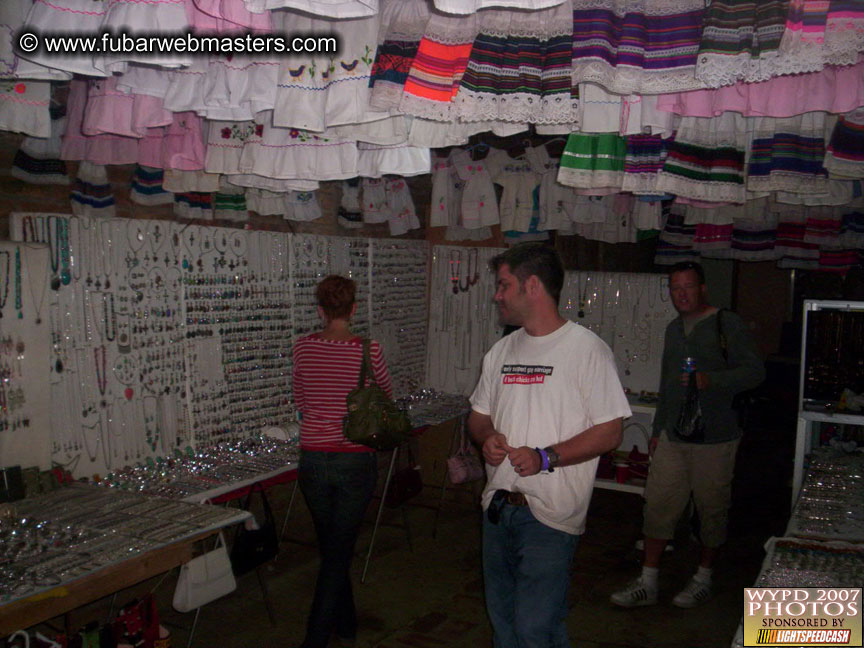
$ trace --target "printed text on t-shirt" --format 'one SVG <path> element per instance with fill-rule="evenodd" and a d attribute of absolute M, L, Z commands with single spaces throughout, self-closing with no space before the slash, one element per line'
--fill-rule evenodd
<path fill-rule="evenodd" d="M 514 365 L 503 365 L 501 371 L 503 377 L 502 384 L 541 384 L 545 382 L 545 378 L 553 373 L 554 368 L 550 366 Z"/>

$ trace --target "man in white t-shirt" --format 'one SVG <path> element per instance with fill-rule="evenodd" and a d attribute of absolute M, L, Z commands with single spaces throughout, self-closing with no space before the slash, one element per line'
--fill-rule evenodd
<path fill-rule="evenodd" d="M 597 457 L 619 446 L 622 436 L 622 419 L 631 414 L 609 347 L 593 333 L 559 315 L 558 306 L 564 273 L 556 251 L 542 244 L 528 243 L 515 246 L 489 261 L 498 278 L 495 299 L 502 323 L 522 327 L 496 343 L 484 358 L 481 378 L 471 398 L 470 433 L 481 447 L 487 466 L 487 485 L 484 491 L 483 565 L 487 608 L 494 630 L 496 648 L 569 646 L 565 622 L 569 569 L 577 542 L 583 530 L 596 470 Z"/>

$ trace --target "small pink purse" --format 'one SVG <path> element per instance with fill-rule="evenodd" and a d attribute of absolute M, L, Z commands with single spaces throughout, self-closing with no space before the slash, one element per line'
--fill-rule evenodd
<path fill-rule="evenodd" d="M 460 432 L 459 448 L 447 460 L 447 468 L 449 480 L 452 484 L 460 484 L 479 480 L 485 478 L 485 471 L 482 460 L 468 439 L 463 423 Z"/>

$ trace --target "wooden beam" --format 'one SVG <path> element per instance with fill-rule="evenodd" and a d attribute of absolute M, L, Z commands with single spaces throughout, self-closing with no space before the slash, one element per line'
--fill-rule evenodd
<path fill-rule="evenodd" d="M 25 629 L 60 615 L 168 571 L 189 561 L 193 556 L 193 547 L 196 542 L 216 534 L 218 530 L 205 532 L 109 566 L 75 580 L 25 598 L 0 606 L 0 638 L 20 629 Z"/>

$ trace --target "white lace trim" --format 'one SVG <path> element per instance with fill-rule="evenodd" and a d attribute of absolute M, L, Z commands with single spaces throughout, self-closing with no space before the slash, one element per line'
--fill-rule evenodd
<path fill-rule="evenodd" d="M 746 53 L 740 53 L 736 55 L 730 55 L 710 53 L 705 53 L 698 56 L 695 72 L 695 77 L 711 89 L 734 84 L 748 75 L 752 68 L 753 59 Z"/>
<path fill-rule="evenodd" d="M 694 76 L 694 67 L 690 66 L 681 69 L 653 71 L 627 66 L 614 67 L 605 62 L 594 59 L 577 59 L 573 61 L 572 84 L 586 82 L 595 83 L 616 94 L 665 94 L 706 88 L 705 83 Z"/>
<path fill-rule="evenodd" d="M 681 176 L 662 171 L 658 175 L 657 189 L 662 192 L 666 192 L 693 199 L 717 202 L 724 202 L 741 203 L 745 202 L 745 188 L 744 184 L 697 180 L 685 178 Z"/>
<path fill-rule="evenodd" d="M 628 13 L 636 13 L 644 15 L 664 15 L 701 10 L 705 8 L 705 0 L 572 0 L 572 6 L 574 11 L 597 9 L 605 9 L 614 11 L 616 15 L 622 16 Z"/>
<path fill-rule="evenodd" d="M 405 114 L 441 122 L 451 122 L 451 118 L 452 102 L 443 102 L 435 101 L 422 97 L 406 93 L 403 93 L 399 104 L 399 111 Z"/>
<path fill-rule="evenodd" d="M 404 86 L 400 84 L 380 79 L 378 79 L 370 90 L 369 101 L 369 107 L 374 110 L 382 111 L 397 110 L 404 92 Z"/>
<path fill-rule="evenodd" d="M 526 10 L 541 10 L 561 4 L 565 0 L 450 0 L 434 0 L 435 8 L 439 11 L 446 12 L 451 14 L 464 15 L 471 14 L 481 9 L 498 7 L 505 8 L 516 8 Z"/>
<path fill-rule="evenodd" d="M 456 111 L 461 121 L 468 122 L 495 120 L 528 123 L 571 123 L 576 113 L 577 102 L 567 93 L 562 93 L 552 96 L 540 97 L 526 93 L 511 94 L 499 96 L 481 92 L 470 91 L 462 87 L 455 99 Z"/>
<path fill-rule="evenodd" d="M 855 26 L 853 29 L 845 29 L 841 26 L 835 26 L 835 21 L 829 20 L 826 32 L 824 47 L 825 65 L 854 65 L 858 60 L 860 51 L 864 50 L 864 24 L 860 21 L 852 21 Z"/>
<path fill-rule="evenodd" d="M 465 16 L 449 16 L 435 13 L 431 16 L 425 30 L 424 37 L 438 43 L 449 45 L 461 45 L 474 42 L 479 30 L 479 25 L 475 15 Z"/>
<path fill-rule="evenodd" d="M 621 187 L 623 180 L 625 174 L 621 171 L 602 171 L 573 169 L 565 167 L 560 167 L 557 180 L 560 184 L 581 189 L 587 189 L 613 187 Z"/>
<path fill-rule="evenodd" d="M 535 38 L 542 41 L 562 36 L 572 36 L 572 27 L 567 29 L 559 23 L 553 29 L 545 30 L 525 27 L 523 28 L 513 27 L 505 29 L 493 29 L 481 28 L 478 33 L 498 38 L 506 39 L 511 37 L 530 38 Z"/>
<path fill-rule="evenodd" d="M 864 178 L 864 163 L 848 161 L 835 157 L 833 153 L 827 151 L 824 161 L 824 167 L 828 170 L 832 177 L 837 176 L 841 179 L 857 179 Z"/>
<path fill-rule="evenodd" d="M 827 193 L 827 178 L 802 175 L 803 174 L 786 173 L 778 171 L 771 171 L 768 176 L 747 177 L 747 190 L 752 191 L 782 191 L 798 193 L 806 193 L 823 194 Z"/>
<path fill-rule="evenodd" d="M 629 191 L 635 194 L 646 194 L 650 195 L 659 193 L 657 188 L 658 178 L 658 173 L 628 173 L 625 171 L 622 183 L 622 191 Z"/>
<path fill-rule="evenodd" d="M 527 13 L 523 11 L 505 10 L 481 13 L 479 27 L 479 33 L 501 38 L 506 38 L 513 36 L 545 40 L 558 36 L 572 36 L 572 12 L 568 3 L 555 8 Z"/>

